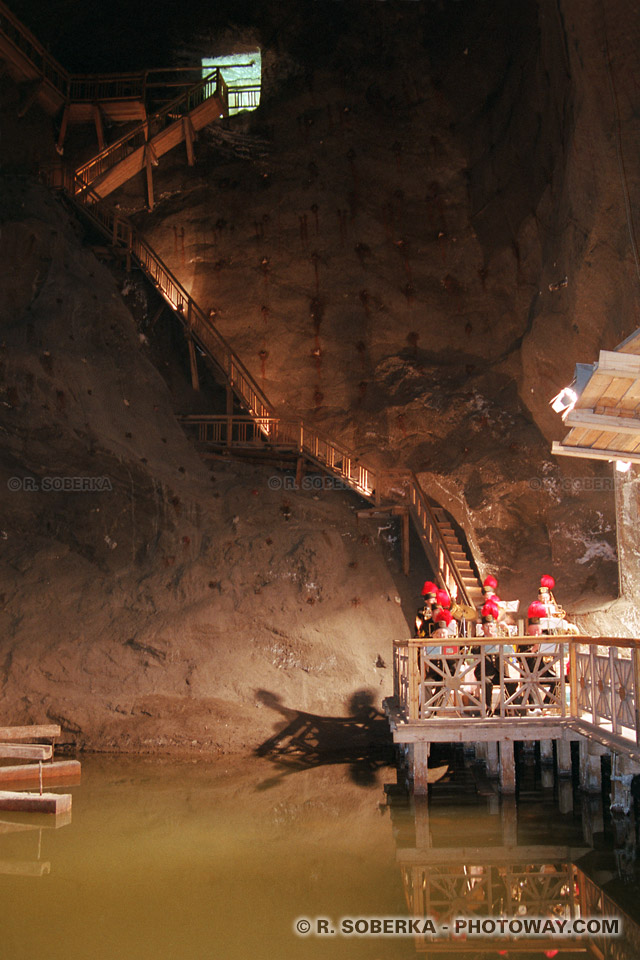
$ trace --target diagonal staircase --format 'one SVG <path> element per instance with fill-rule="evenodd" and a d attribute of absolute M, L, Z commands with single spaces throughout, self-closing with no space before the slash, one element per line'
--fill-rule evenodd
<path fill-rule="evenodd" d="M 151 168 L 163 154 L 184 140 L 190 163 L 195 132 L 228 112 L 228 90 L 219 68 L 154 114 L 78 169 L 71 177 L 52 170 L 42 178 L 52 186 L 63 187 L 71 205 L 126 255 L 127 266 L 134 260 L 182 324 L 192 349 L 196 343 L 218 371 L 250 418 L 254 442 L 294 449 L 299 456 L 339 478 L 354 491 L 376 505 L 399 503 L 411 517 L 436 579 L 460 602 L 475 606 L 480 602 L 482 589 L 469 556 L 443 509 L 433 506 L 413 473 L 385 475 L 360 462 L 359 457 L 303 421 L 287 421 L 273 416 L 273 408 L 256 381 L 213 324 L 208 314 L 197 304 L 131 222 L 100 201 L 136 173 L 146 168 L 152 206 Z M 139 76 L 71 77 L 0 1 L 0 54 L 16 83 L 31 83 L 30 102 L 37 98 L 53 116 L 66 105 L 104 102 L 129 104 L 140 102 Z M 224 418 L 190 418 L 202 434 L 214 420 L 224 420 L 229 442 L 234 429 L 234 420 L 241 420 L 246 434 L 248 417 L 236 418 L 229 415 Z"/>
<path fill-rule="evenodd" d="M 76 193 L 90 185 L 94 194 L 101 200 L 142 170 L 156 164 L 161 156 L 182 142 L 186 142 L 189 164 L 193 165 L 193 140 L 197 132 L 212 122 L 228 115 L 228 88 L 220 71 L 218 67 L 208 77 L 191 87 L 184 93 L 84 164 L 75 170 Z"/>

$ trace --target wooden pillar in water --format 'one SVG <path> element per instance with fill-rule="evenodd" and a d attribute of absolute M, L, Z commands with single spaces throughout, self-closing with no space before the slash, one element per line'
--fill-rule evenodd
<path fill-rule="evenodd" d="M 506 797 L 502 800 L 501 807 L 501 815 L 502 841 L 505 846 L 517 846 L 517 807 L 515 797 Z"/>
<path fill-rule="evenodd" d="M 499 778 L 499 765 L 498 746 L 497 742 L 488 741 L 486 745 L 487 755 L 487 773 L 490 778 Z"/>
<path fill-rule="evenodd" d="M 516 786 L 514 743 L 511 740 L 500 740 L 500 789 L 502 794 L 511 795 L 515 794 Z"/>
<path fill-rule="evenodd" d="M 556 742 L 557 768 L 558 778 L 570 778 L 572 774 L 571 743 L 567 740 L 559 739 Z"/>
<path fill-rule="evenodd" d="M 432 844 L 429 818 L 428 797 L 424 794 L 415 794 L 414 799 L 415 839 L 415 845 L 417 849 L 426 849 L 431 848 Z"/>
<path fill-rule="evenodd" d="M 428 760 L 430 752 L 430 743 L 423 741 L 416 741 L 413 745 L 413 763 L 414 785 L 414 794 L 419 795 L 426 795 L 428 792 Z"/>
<path fill-rule="evenodd" d="M 630 813 L 632 806 L 631 786 L 634 775 L 640 772 L 640 767 L 637 762 L 633 761 L 627 756 L 613 753 L 612 758 L 611 781 L 611 812 L 626 815 Z"/>
<path fill-rule="evenodd" d="M 583 793 L 596 796 L 601 794 L 602 787 L 601 772 L 601 756 L 605 749 L 598 744 L 584 738 L 579 741 L 580 757 L 580 786 Z"/>
<path fill-rule="evenodd" d="M 540 753 L 541 763 L 544 765 L 549 765 L 553 764 L 553 740 L 540 740 Z"/>

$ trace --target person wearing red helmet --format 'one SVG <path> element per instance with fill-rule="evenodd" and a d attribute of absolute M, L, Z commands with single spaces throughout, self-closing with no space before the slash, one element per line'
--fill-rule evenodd
<path fill-rule="evenodd" d="M 476 648 L 484 658 L 485 688 L 485 696 L 487 713 L 491 714 L 493 710 L 492 703 L 493 687 L 500 682 L 499 657 L 497 646 L 482 645 Z M 486 638 L 498 637 L 498 622 L 501 612 L 494 595 L 484 603 L 481 609 L 481 636 Z M 481 680 L 482 674 L 481 662 L 474 669 L 474 675 L 477 680 Z"/>

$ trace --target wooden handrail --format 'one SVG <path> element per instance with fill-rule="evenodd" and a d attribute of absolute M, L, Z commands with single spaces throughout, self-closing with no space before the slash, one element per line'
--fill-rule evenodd
<path fill-rule="evenodd" d="M 126 134 L 111 144 L 84 164 L 76 169 L 75 174 L 77 182 L 76 191 L 81 192 L 87 185 L 92 184 L 102 175 L 137 149 L 144 146 L 153 137 L 155 128 L 161 129 L 165 120 L 178 114 L 188 113 L 196 106 L 213 96 L 220 97 L 223 108 L 228 110 L 228 98 L 224 99 L 225 84 L 218 68 L 212 73 L 174 99 L 159 111 L 139 124 Z"/>
<path fill-rule="evenodd" d="M 0 2 L 0 30 L 18 52 L 28 59 L 41 76 L 42 80 L 52 85 L 66 99 L 68 95 L 69 74 L 4 3 Z"/>

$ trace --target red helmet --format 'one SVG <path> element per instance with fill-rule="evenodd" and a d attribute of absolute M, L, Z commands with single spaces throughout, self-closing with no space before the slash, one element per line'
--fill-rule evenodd
<path fill-rule="evenodd" d="M 549 575 L 542 575 L 540 582 L 540 586 L 549 590 L 553 590 L 555 586 L 555 581 L 553 577 Z"/>
<path fill-rule="evenodd" d="M 538 601 L 534 601 L 528 608 L 527 616 L 529 620 L 535 619 L 536 620 L 547 617 L 547 610 L 544 604 Z"/>
<path fill-rule="evenodd" d="M 422 596 L 432 595 L 435 596 L 437 592 L 437 588 L 436 584 L 430 581 L 425 581 L 422 590 Z"/>
<path fill-rule="evenodd" d="M 451 600 L 448 592 L 444 589 L 439 588 L 436 592 L 436 598 L 438 605 L 442 608 L 448 609 L 451 604 Z"/>
<path fill-rule="evenodd" d="M 444 622 L 448 628 L 453 618 L 451 612 L 445 609 L 440 608 L 433 612 L 432 618 L 433 622 L 437 624 Z"/>
<path fill-rule="evenodd" d="M 481 616 L 483 620 L 488 622 L 492 621 L 497 621 L 500 613 L 497 603 L 493 599 L 489 599 L 483 606 L 481 610 Z"/>
<path fill-rule="evenodd" d="M 492 575 L 488 575 L 483 582 L 483 587 L 488 587 L 495 591 L 498 585 L 498 580 Z"/>

